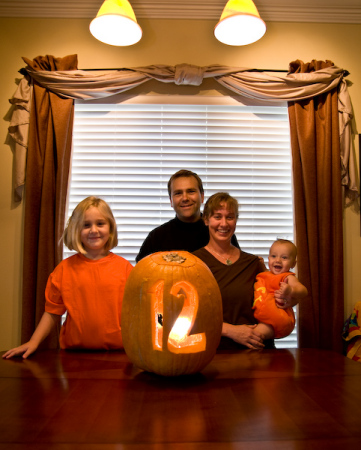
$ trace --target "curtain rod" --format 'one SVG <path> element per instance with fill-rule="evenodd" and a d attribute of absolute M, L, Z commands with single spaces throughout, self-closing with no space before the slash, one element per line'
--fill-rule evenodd
<path fill-rule="evenodd" d="M 289 71 L 290 70 L 280 69 L 281 70 L 273 69 L 249 69 L 246 71 L 251 72 L 271 72 L 288 73 Z M 88 71 L 112 71 L 123 70 L 125 69 L 119 68 L 97 68 L 95 69 L 89 68 L 85 69 L 79 69 L 77 70 Z M 23 75 L 27 74 L 26 68 L 21 68 L 18 72 Z"/>
<path fill-rule="evenodd" d="M 289 73 L 289 70 L 283 69 L 247 69 L 248 72 L 262 72 Z M 80 69 L 78 70 L 87 71 L 110 71 L 123 70 L 125 69 L 113 68 L 99 68 L 93 69 L 90 68 L 86 69 Z M 344 77 L 346 77 L 351 74 L 350 73 L 349 71 L 345 70 L 344 71 Z"/>
<path fill-rule="evenodd" d="M 248 72 L 270 72 L 289 73 L 289 70 L 281 69 L 280 70 L 274 69 L 249 69 Z M 92 69 L 87 68 L 89 69 L 80 69 L 78 70 L 87 71 L 108 71 L 125 70 L 123 69 L 118 69 L 114 68 L 106 69 L 102 68 Z M 27 74 L 26 68 L 21 68 L 18 72 L 23 75 Z M 350 73 L 349 71 L 345 70 L 344 71 L 344 77 L 346 77 L 351 74 Z"/>
<path fill-rule="evenodd" d="M 290 70 L 280 69 L 281 70 L 273 69 L 249 69 L 246 71 L 265 72 L 283 72 L 288 73 L 289 71 Z M 87 71 L 111 71 L 122 70 L 124 69 L 114 68 L 99 68 L 93 69 L 90 68 L 86 69 L 80 69 L 78 70 Z"/>

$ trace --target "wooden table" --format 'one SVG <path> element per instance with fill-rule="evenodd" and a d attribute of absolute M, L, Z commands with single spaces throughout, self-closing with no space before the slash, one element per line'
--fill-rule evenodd
<path fill-rule="evenodd" d="M 315 349 L 299 350 L 284 349 L 217 354 L 211 363 L 199 374 L 185 377 L 165 378 L 136 369 L 123 352 L 94 353 L 90 352 L 39 351 L 27 360 L 0 360 L 0 449 L 59 450 L 81 449 L 86 450 L 202 450 L 245 449 L 249 450 L 318 449 L 359 449 L 361 441 L 361 364 L 334 353 Z"/>

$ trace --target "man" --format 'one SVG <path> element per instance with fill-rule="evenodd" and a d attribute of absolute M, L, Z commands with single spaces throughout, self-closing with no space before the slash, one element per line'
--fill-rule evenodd
<path fill-rule="evenodd" d="M 144 241 L 136 258 L 136 262 L 138 262 L 147 255 L 160 251 L 184 250 L 190 252 L 192 252 L 207 245 L 209 240 L 209 233 L 208 228 L 204 223 L 202 219 L 200 209 L 204 199 L 204 191 L 202 181 L 196 173 L 188 170 L 180 170 L 172 175 L 168 183 L 168 192 L 171 205 L 176 213 L 176 217 L 152 230 Z M 232 236 L 232 243 L 239 247 L 236 237 Z"/>

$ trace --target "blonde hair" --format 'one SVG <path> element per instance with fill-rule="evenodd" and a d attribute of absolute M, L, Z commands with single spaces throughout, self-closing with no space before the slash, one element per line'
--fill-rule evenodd
<path fill-rule="evenodd" d="M 80 239 L 81 232 L 83 225 L 85 213 L 90 207 L 96 207 L 103 216 L 108 220 L 110 229 L 109 238 L 105 246 L 105 250 L 108 251 L 117 246 L 118 242 L 117 231 L 117 225 L 110 207 L 103 199 L 94 196 L 90 196 L 81 201 L 75 208 L 68 222 L 63 234 L 64 243 L 70 250 L 74 250 L 85 255 L 86 251 Z"/>
<path fill-rule="evenodd" d="M 205 204 L 203 212 L 203 220 L 207 220 L 213 215 L 214 211 L 220 209 L 221 205 L 225 204 L 226 208 L 233 211 L 238 219 L 238 210 L 239 206 L 238 201 L 227 192 L 220 192 L 215 194 L 208 198 L 207 202 Z"/>

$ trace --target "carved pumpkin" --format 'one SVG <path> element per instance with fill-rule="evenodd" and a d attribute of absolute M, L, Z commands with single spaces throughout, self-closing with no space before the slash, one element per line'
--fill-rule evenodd
<path fill-rule="evenodd" d="M 215 353 L 220 341 L 223 320 L 221 295 L 217 283 L 208 267 L 197 257 L 185 251 L 157 252 L 143 259 L 135 266 L 127 280 L 123 299 L 121 324 L 124 349 L 131 361 L 143 370 L 167 376 L 174 376 L 199 372 L 210 362 Z"/>

